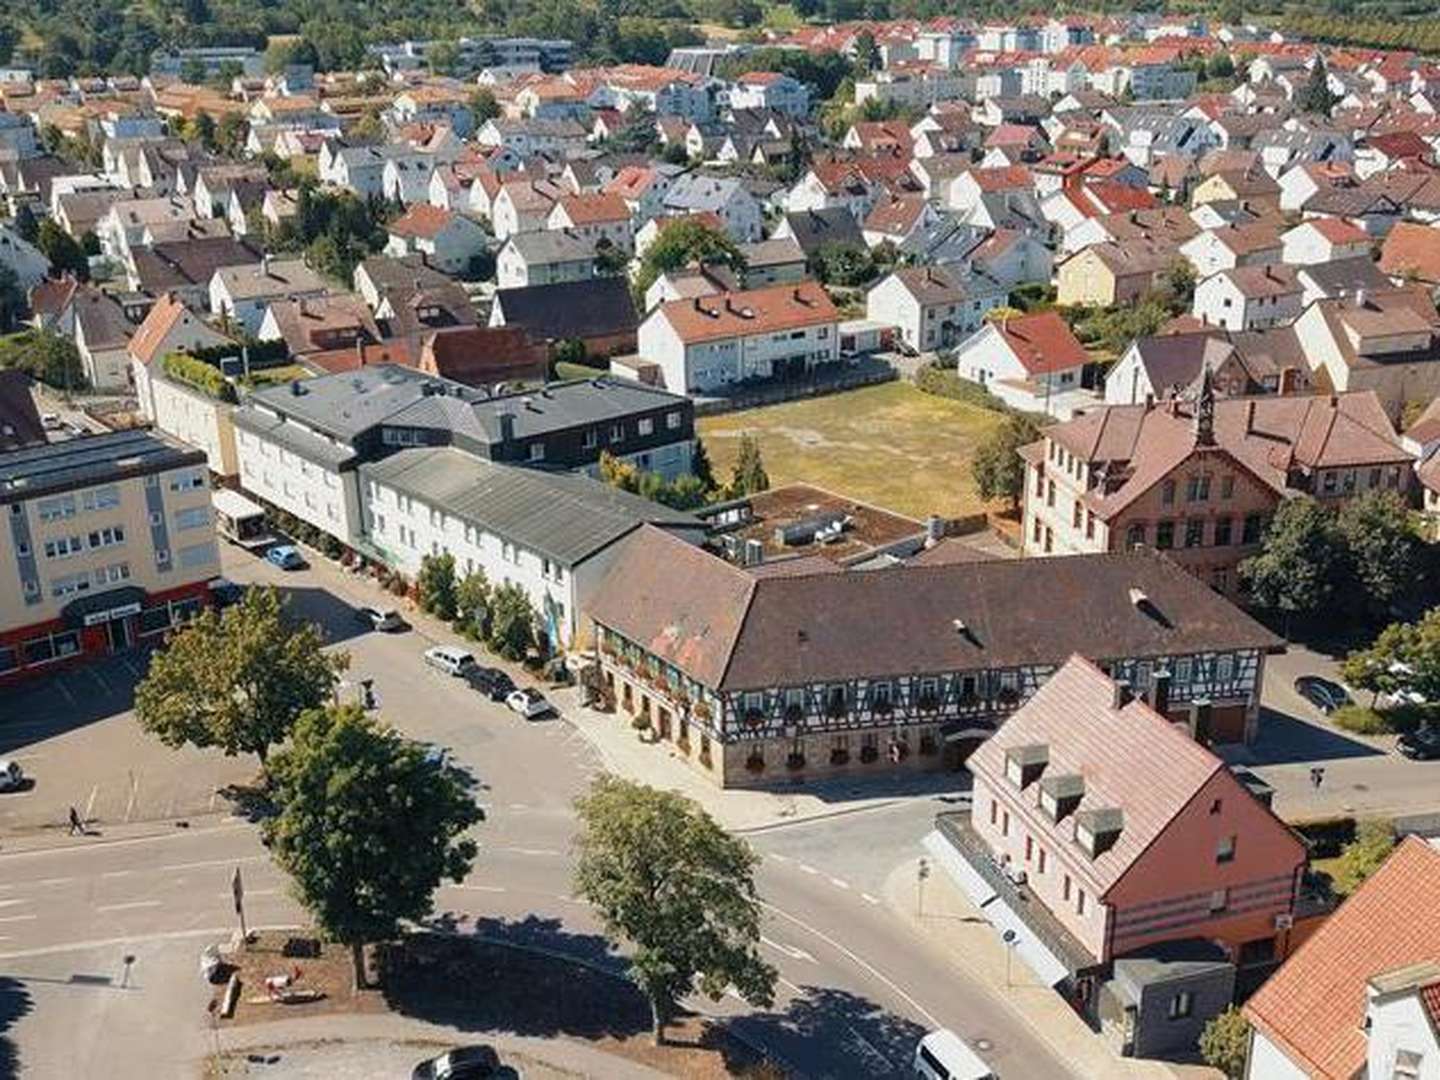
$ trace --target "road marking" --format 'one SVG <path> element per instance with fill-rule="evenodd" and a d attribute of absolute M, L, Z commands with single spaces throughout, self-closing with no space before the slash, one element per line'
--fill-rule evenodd
<path fill-rule="evenodd" d="M 777 942 L 761 934 L 760 941 L 771 948 L 792 959 L 814 963 L 816 962 L 814 957 L 804 950 L 797 947 Z"/>
<path fill-rule="evenodd" d="M 831 884 L 839 888 L 847 890 L 850 888 L 850 884 L 842 879 L 834 878 L 833 877 L 829 879 Z"/>
<path fill-rule="evenodd" d="M 158 900 L 143 900 L 107 905 L 100 905 L 94 909 L 98 912 L 111 912 L 161 906 L 162 902 Z"/>
<path fill-rule="evenodd" d="M 804 872 L 811 875 L 818 875 L 819 871 L 815 868 L 807 864 L 801 863 L 799 868 Z"/>
<path fill-rule="evenodd" d="M 37 914 L 23 914 L 11 916 L 0 917 L 0 923 L 8 923 L 24 921 L 32 921 L 38 918 Z"/>
<path fill-rule="evenodd" d="M 252 855 L 225 859 L 208 860 L 177 864 L 168 864 L 156 868 L 160 873 L 218 866 L 228 866 L 243 862 L 268 861 L 269 855 Z"/>
<path fill-rule="evenodd" d="M 44 878 L 34 883 L 37 885 L 44 886 L 54 886 L 68 884 L 76 880 L 71 877 Z"/>
<path fill-rule="evenodd" d="M 105 878 L 120 877 L 129 876 L 133 875 L 136 871 L 129 869 L 104 872 L 101 876 Z"/>
<path fill-rule="evenodd" d="M 23 898 L 19 898 L 15 899 L 12 899 L 0 901 L 0 908 L 8 907 L 31 902 L 27 899 Z"/>
<path fill-rule="evenodd" d="M 512 811 L 525 811 L 529 809 L 528 805 L 523 803 L 511 803 L 508 808 Z"/>
<path fill-rule="evenodd" d="M 829 935 L 774 905 L 762 900 L 761 905 L 770 911 L 804 929 L 835 949 L 884 985 L 918 1012 L 932 1028 L 938 1028 L 943 1026 L 939 1020 L 902 988 L 872 965 L 846 946 Z"/>
<path fill-rule="evenodd" d="M 868 893 L 862 892 L 860 895 L 864 901 L 877 906 L 880 902 L 877 898 Z"/>
<path fill-rule="evenodd" d="M 491 885 L 449 884 L 443 887 L 469 891 L 473 891 L 493 893 L 504 893 L 507 891 L 504 887 Z"/>
<path fill-rule="evenodd" d="M 777 862 L 783 863 L 787 863 L 791 861 L 788 856 L 774 853 L 770 853 L 767 857 Z"/>
<path fill-rule="evenodd" d="M 500 847 L 495 850 L 528 856 L 541 857 L 558 857 L 564 853 L 553 849 L 545 849 L 518 847 Z"/>

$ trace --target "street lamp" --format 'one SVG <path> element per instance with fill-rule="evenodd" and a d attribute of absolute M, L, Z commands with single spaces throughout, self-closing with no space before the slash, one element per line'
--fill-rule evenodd
<path fill-rule="evenodd" d="M 917 888 L 917 898 L 916 913 L 919 918 L 923 913 L 923 887 L 930 874 L 929 860 L 924 857 L 919 857 L 917 864 L 916 872 Z"/>
<path fill-rule="evenodd" d="M 1012 985 L 1012 959 L 1014 950 L 1018 943 L 1018 935 L 1014 929 L 1005 929 L 1001 936 L 1006 950 L 1006 985 L 1009 989 Z"/>

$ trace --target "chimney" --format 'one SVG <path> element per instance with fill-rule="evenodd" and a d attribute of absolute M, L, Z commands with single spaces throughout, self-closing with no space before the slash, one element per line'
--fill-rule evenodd
<path fill-rule="evenodd" d="M 1356 288 L 1355 295 L 1355 304 L 1357 308 L 1366 308 L 1368 297 L 1367 291 L 1364 287 Z"/>
<path fill-rule="evenodd" d="M 931 545 L 942 539 L 945 533 L 944 519 L 940 515 L 932 514 L 926 518 L 926 545 Z"/>
<path fill-rule="evenodd" d="M 1152 710 L 1164 717 L 1169 709 L 1170 695 L 1170 682 L 1171 676 L 1169 670 L 1163 667 L 1153 671 L 1149 699 Z"/>
<path fill-rule="evenodd" d="M 1213 709 L 1211 701 L 1207 698 L 1199 698 L 1191 703 L 1191 734 L 1195 741 L 1203 746 L 1210 746 Z"/>
<path fill-rule="evenodd" d="M 261 255 L 260 270 L 262 276 L 270 277 L 271 255 L 267 252 Z"/>
<path fill-rule="evenodd" d="M 1255 402 L 1251 400 L 1246 402 L 1245 419 L 1245 426 L 1244 431 L 1246 435 L 1252 434 L 1254 429 L 1254 424 Z"/>
<path fill-rule="evenodd" d="M 702 312 L 702 308 L 700 299 L 698 296 L 693 298 L 693 307 L 696 312 Z"/>
<path fill-rule="evenodd" d="M 508 444 L 514 440 L 514 433 L 515 415 L 509 411 L 498 413 L 500 439 L 502 444 Z"/>

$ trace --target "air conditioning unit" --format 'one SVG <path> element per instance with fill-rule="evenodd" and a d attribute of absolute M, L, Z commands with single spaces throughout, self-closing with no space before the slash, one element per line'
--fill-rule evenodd
<path fill-rule="evenodd" d="M 1026 884 L 1027 880 L 1027 872 L 1022 868 L 1017 868 L 1013 866 L 1005 866 L 1005 872 L 1006 876 L 1014 885 L 1019 886 Z"/>
<path fill-rule="evenodd" d="M 1294 919 L 1293 914 L 1288 913 L 1277 913 L 1274 917 L 1274 928 L 1278 931 L 1289 930 L 1293 927 Z"/>

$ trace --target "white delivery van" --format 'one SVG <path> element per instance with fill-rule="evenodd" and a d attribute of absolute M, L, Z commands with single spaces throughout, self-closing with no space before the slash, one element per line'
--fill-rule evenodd
<path fill-rule="evenodd" d="M 923 1080 L 995 1080 L 995 1074 L 959 1036 L 947 1029 L 940 1029 L 927 1034 L 917 1045 L 914 1061 L 915 1076 Z"/>

